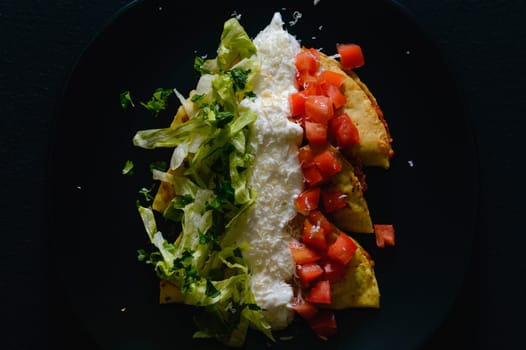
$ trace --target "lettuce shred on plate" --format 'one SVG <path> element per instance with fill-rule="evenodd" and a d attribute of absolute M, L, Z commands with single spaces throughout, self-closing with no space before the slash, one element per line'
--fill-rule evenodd
<path fill-rule="evenodd" d="M 174 284 L 180 289 L 185 304 L 198 306 L 203 312 L 196 320 L 199 329 L 193 336 L 197 338 L 216 338 L 229 346 L 240 346 L 244 343 L 248 327 L 257 329 L 274 341 L 270 327 L 256 303 L 249 284 L 249 271 L 242 254 L 250 247 L 232 245 L 237 234 L 234 223 L 254 202 L 256 193 L 247 186 L 246 170 L 254 160 L 248 141 L 249 126 L 256 118 L 255 113 L 240 106 L 240 101 L 255 96 L 252 92 L 253 81 L 260 68 L 254 57 L 257 49 L 237 19 L 232 18 L 225 22 L 216 59 L 196 58 L 194 68 L 201 73 L 200 84 L 187 99 L 174 89 L 175 94 L 179 99 L 189 120 L 174 127 L 138 131 L 133 139 L 134 145 L 147 149 L 164 148 L 174 148 L 168 171 L 153 169 L 153 179 L 170 183 L 174 186 L 176 194 L 162 215 L 164 219 L 180 224 L 182 231 L 175 242 L 167 240 L 158 229 L 159 215 L 150 207 L 139 205 L 138 209 L 150 241 L 156 249 L 151 253 L 140 252 L 139 258 L 154 266 L 158 277 Z"/>

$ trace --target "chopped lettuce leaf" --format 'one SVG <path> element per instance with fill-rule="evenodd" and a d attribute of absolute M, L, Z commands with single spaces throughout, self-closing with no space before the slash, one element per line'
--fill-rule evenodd
<path fill-rule="evenodd" d="M 121 172 L 124 175 L 132 175 L 133 173 L 134 164 L 133 161 L 129 160 L 126 160 L 125 164 Z"/>
<path fill-rule="evenodd" d="M 224 23 L 224 24 L 219 47 L 217 53 L 217 62 L 218 66 L 221 70 L 225 71 L 231 68 L 233 64 L 242 59 L 250 57 L 255 54 L 256 54 L 257 50 L 254 44 L 244 29 L 236 18 L 231 18 Z"/>

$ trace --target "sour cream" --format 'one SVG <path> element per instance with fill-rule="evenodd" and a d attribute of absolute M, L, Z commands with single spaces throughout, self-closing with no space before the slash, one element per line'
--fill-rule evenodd
<path fill-rule="evenodd" d="M 290 113 L 288 98 L 291 93 L 297 91 L 295 84 L 295 56 L 300 50 L 300 43 L 283 28 L 282 16 L 275 12 L 270 24 L 254 38 L 258 58 L 261 62 L 261 71 L 253 88 L 256 98 L 242 100 L 241 106 L 249 108 L 257 113 L 258 118 L 252 125 L 250 144 L 255 154 L 255 161 L 250 170 L 248 182 L 257 194 L 256 203 L 251 209 L 242 237 L 251 246 L 244 256 L 251 269 L 251 286 L 257 304 L 262 308 L 273 329 L 285 328 L 292 319 L 293 313 L 287 306 L 293 296 L 292 286 L 287 283 L 293 277 L 294 265 L 288 244 L 292 237 L 290 222 L 298 214 L 293 201 L 302 190 L 303 176 L 297 156 L 303 130 L 299 125 L 288 120 Z"/>

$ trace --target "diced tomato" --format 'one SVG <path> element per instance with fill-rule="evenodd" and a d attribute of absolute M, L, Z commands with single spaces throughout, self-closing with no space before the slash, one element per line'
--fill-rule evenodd
<path fill-rule="evenodd" d="M 358 129 L 352 121 L 348 114 L 344 113 L 330 120 L 329 129 L 331 137 L 334 137 L 336 144 L 339 148 L 346 149 L 354 145 L 358 144 L 360 139 Z"/>
<path fill-rule="evenodd" d="M 289 100 L 291 116 L 297 116 L 305 114 L 305 96 L 301 93 L 297 92 L 295 93 L 291 93 L 289 96 Z"/>
<path fill-rule="evenodd" d="M 311 247 L 323 250 L 327 248 L 327 243 L 325 238 L 326 234 L 325 230 L 320 226 L 312 224 L 307 217 L 304 221 L 302 239 L 305 243 Z"/>
<path fill-rule="evenodd" d="M 303 264 L 313 262 L 319 260 L 321 255 L 314 250 L 306 246 L 304 243 L 296 241 L 290 241 L 289 246 L 293 259 L 296 264 Z"/>
<path fill-rule="evenodd" d="M 308 187 L 314 187 L 322 183 L 325 179 L 319 169 L 315 166 L 310 166 L 312 167 L 303 168 L 303 175 Z"/>
<path fill-rule="evenodd" d="M 342 74 L 332 71 L 326 70 L 322 72 L 321 72 L 318 77 L 318 84 L 321 85 L 333 85 L 339 88 L 343 83 L 345 80 L 345 76 Z"/>
<path fill-rule="evenodd" d="M 314 162 L 324 177 L 328 178 L 336 174 L 341 171 L 342 167 L 342 163 L 330 149 L 327 148 L 322 151 L 318 153 L 314 156 Z"/>
<path fill-rule="evenodd" d="M 323 339 L 326 339 L 337 334 L 337 324 L 335 315 L 333 310 L 324 309 L 319 311 L 316 315 L 308 321 L 310 327 L 317 336 Z"/>
<path fill-rule="evenodd" d="M 324 271 L 320 265 L 315 262 L 310 263 L 302 264 L 296 264 L 296 272 L 303 286 L 308 286 L 311 282 L 315 280 L 322 275 L 323 275 Z"/>
<path fill-rule="evenodd" d="M 343 208 L 346 206 L 346 195 L 339 191 L 321 191 L 321 199 L 326 213 L 330 213 Z"/>
<path fill-rule="evenodd" d="M 376 245 L 381 248 L 385 248 L 385 245 L 394 246 L 395 244 L 395 232 L 393 224 L 374 224 L 374 230 L 376 238 Z"/>
<path fill-rule="evenodd" d="M 300 74 L 306 73 L 312 75 L 313 75 L 317 72 L 319 65 L 319 59 L 318 61 L 319 53 L 318 55 L 311 50 L 304 49 L 297 54 L 295 58 L 295 66 L 297 70 Z"/>
<path fill-rule="evenodd" d="M 305 132 L 307 139 L 311 145 L 318 146 L 327 145 L 327 135 L 328 125 L 320 123 L 305 121 Z"/>
<path fill-rule="evenodd" d="M 307 74 L 303 74 L 299 74 L 296 78 L 300 92 L 304 95 L 307 96 L 317 95 L 318 93 L 318 87 L 317 80 L 316 76 Z"/>
<path fill-rule="evenodd" d="M 329 280 L 320 280 L 313 285 L 306 300 L 313 303 L 328 304 L 332 303 L 331 288 Z"/>
<path fill-rule="evenodd" d="M 340 62 L 343 69 L 353 69 L 364 65 L 364 58 L 362 50 L 360 46 L 356 44 L 340 44 L 336 46 L 338 53 L 340 57 Z"/>
<path fill-rule="evenodd" d="M 334 113 L 333 110 L 333 105 L 329 97 L 321 95 L 313 95 L 311 96 L 307 96 L 305 102 L 304 107 L 305 111 L 305 115 L 309 121 L 326 124 L 330 118 L 332 118 Z"/>
<path fill-rule="evenodd" d="M 333 260 L 343 265 L 347 265 L 354 255 L 358 247 L 350 237 L 344 233 L 340 233 L 338 237 L 335 242 L 328 247 L 327 252 L 327 256 Z"/>
<path fill-rule="evenodd" d="M 326 235 L 330 234 L 334 229 L 334 227 L 329 221 L 323 214 L 320 210 L 314 210 L 309 213 L 309 219 L 312 224 L 315 225 L 322 227 L 324 230 Z"/>
<path fill-rule="evenodd" d="M 332 103 L 333 109 L 334 110 L 336 110 L 344 106 L 346 102 L 346 98 L 345 96 L 340 89 L 334 85 L 321 85 L 320 84 L 319 89 L 324 95 L 328 97 L 330 102 Z"/>
<path fill-rule="evenodd" d="M 320 188 L 314 187 L 315 188 L 310 188 L 300 193 L 298 197 L 295 202 L 297 210 L 303 215 L 307 215 L 312 210 L 317 209 L 319 205 L 320 193 Z"/>
<path fill-rule="evenodd" d="M 303 168 L 314 166 L 314 153 L 310 145 L 306 145 L 299 148 L 298 157 L 300 164 Z"/>
<path fill-rule="evenodd" d="M 303 319 L 308 320 L 312 319 L 317 313 L 318 312 L 318 308 L 313 304 L 306 301 L 302 298 L 299 297 L 295 297 L 291 303 L 290 305 L 293 310 L 300 315 Z"/>
<path fill-rule="evenodd" d="M 324 259 L 319 263 L 324 271 L 324 277 L 332 283 L 340 281 L 344 278 L 345 274 L 345 266 L 338 262 L 334 260 L 328 259 Z"/>

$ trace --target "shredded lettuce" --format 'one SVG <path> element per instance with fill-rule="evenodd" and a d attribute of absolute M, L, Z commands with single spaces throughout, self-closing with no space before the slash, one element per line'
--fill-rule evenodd
<path fill-rule="evenodd" d="M 237 61 L 243 58 L 248 58 L 255 54 L 257 50 L 254 44 L 244 29 L 236 18 L 231 18 L 224 23 L 221 39 L 217 54 L 217 61 L 218 67 L 222 70 L 228 70 Z"/>
<path fill-rule="evenodd" d="M 153 265 L 158 276 L 176 285 L 181 291 L 184 303 L 197 306 L 202 314 L 195 319 L 199 329 L 193 337 L 200 338 L 216 338 L 230 346 L 240 346 L 244 343 L 247 331 L 251 327 L 259 330 L 270 339 L 274 340 L 268 323 L 256 303 L 250 287 L 250 271 L 243 257 L 243 252 L 250 247 L 237 245 L 235 237 L 239 234 L 244 215 L 255 202 L 256 193 L 247 185 L 247 172 L 254 160 L 254 155 L 249 143 L 250 135 L 249 127 L 258 116 L 248 109 L 239 106 L 243 99 L 253 97 L 252 89 L 255 77 L 260 72 L 260 62 L 255 58 L 256 48 L 237 19 L 232 18 L 225 22 L 216 58 L 205 60 L 197 57 L 193 67 L 202 74 L 196 88 L 187 99 L 177 89 L 173 90 L 189 118 L 186 122 L 168 128 L 141 130 L 136 133 L 133 139 L 133 145 L 146 149 L 173 148 L 169 170 L 152 169 L 153 179 L 172 185 L 174 195 L 162 213 L 156 213 L 151 207 L 139 206 L 138 210 L 151 243 L 157 249 L 149 255 L 141 249 L 139 258 Z M 164 221 L 179 225 L 180 232 L 176 240 L 168 240 L 169 234 L 162 234 L 155 219 L 162 215 Z"/>

